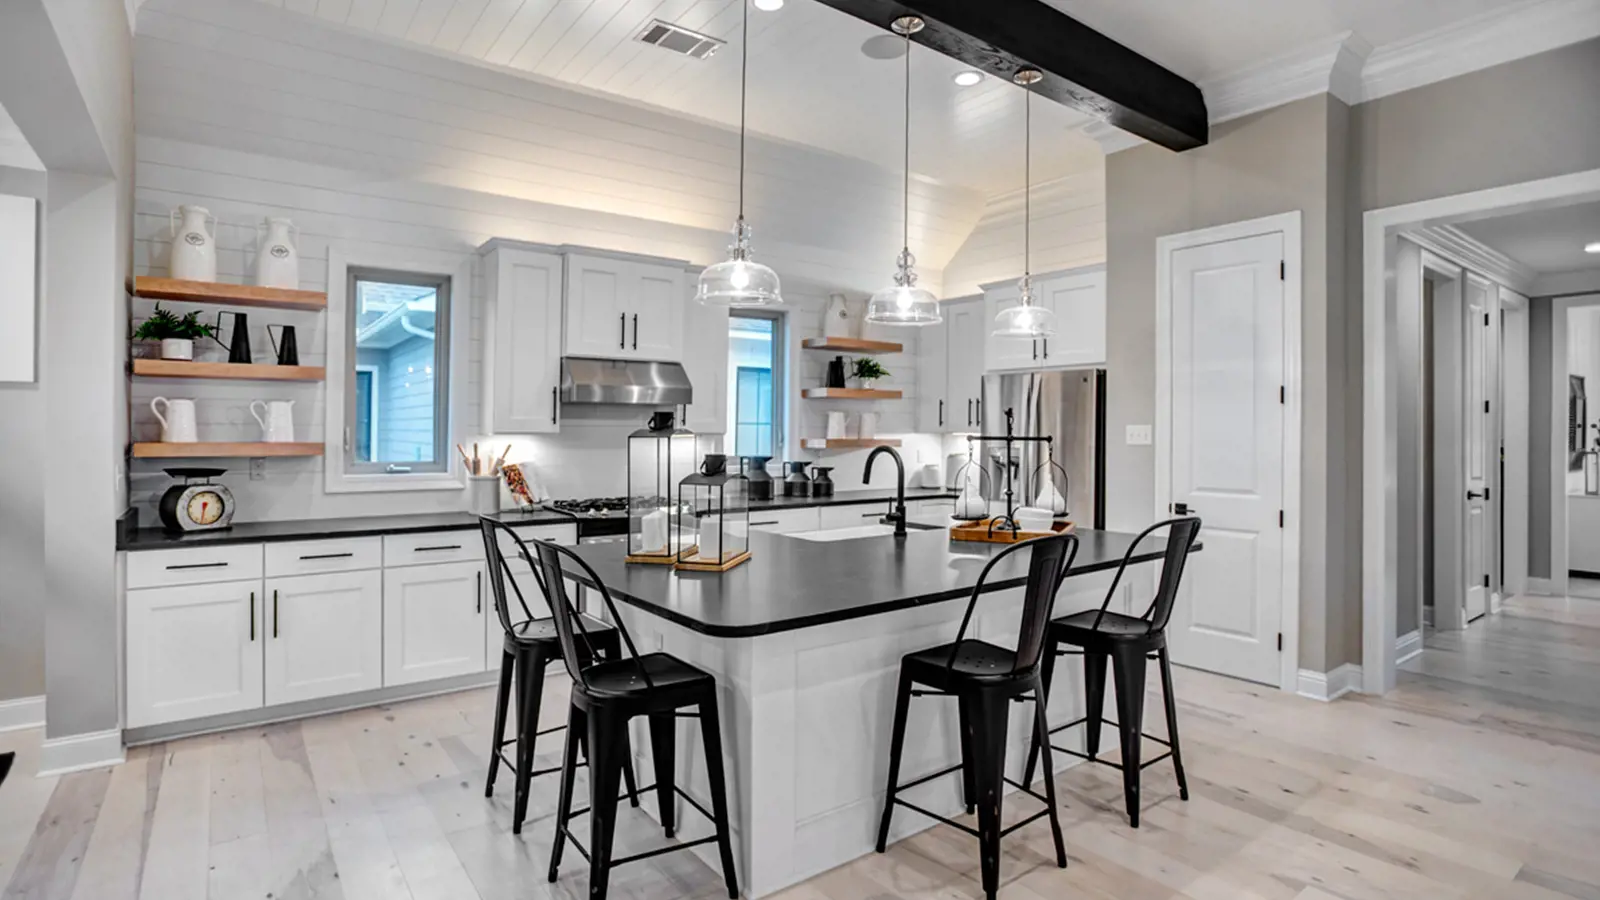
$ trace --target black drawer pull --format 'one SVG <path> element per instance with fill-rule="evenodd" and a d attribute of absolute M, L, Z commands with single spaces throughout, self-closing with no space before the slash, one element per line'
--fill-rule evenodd
<path fill-rule="evenodd" d="M 421 546 L 414 548 L 414 552 L 426 552 L 437 551 L 458 550 L 462 549 L 462 545 L 456 544 L 454 545 Z"/>
<path fill-rule="evenodd" d="M 349 558 L 354 556 L 353 552 L 344 552 L 342 553 L 316 554 L 312 555 L 303 555 L 298 558 L 301 560 L 321 560 L 326 559 Z"/>
<path fill-rule="evenodd" d="M 210 563 L 167 565 L 166 570 L 184 570 L 214 568 L 226 567 L 230 564 L 227 562 L 214 562 Z"/>
<path fill-rule="evenodd" d="M 772 521 L 754 521 L 749 523 L 750 526 L 768 526 L 779 525 L 782 523 L 776 519 Z"/>

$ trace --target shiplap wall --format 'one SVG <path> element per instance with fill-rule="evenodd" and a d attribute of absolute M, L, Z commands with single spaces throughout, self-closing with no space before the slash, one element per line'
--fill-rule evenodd
<path fill-rule="evenodd" d="M 135 62 L 137 142 L 135 260 L 137 274 L 166 273 L 170 209 L 185 202 L 206 205 L 218 218 L 219 278 L 247 282 L 263 216 L 288 216 L 300 228 L 301 286 L 325 290 L 330 243 L 357 261 L 363 251 L 399 252 L 452 273 L 491 237 L 584 245 L 706 262 L 722 257 L 735 198 L 737 136 L 720 129 L 326 28 L 246 0 L 151 0 L 140 13 Z M 819 333 L 826 293 L 840 289 L 859 299 L 888 279 L 898 247 L 898 175 L 840 157 L 760 140 L 751 143 L 750 215 L 757 226 L 757 254 L 794 284 L 794 336 Z M 239 521 L 460 509 L 461 491 L 325 495 L 321 459 L 273 459 L 261 481 L 249 481 L 244 460 L 218 461 L 239 502 Z M 202 440 L 252 440 L 260 433 L 247 408 L 251 399 L 294 399 L 297 438 L 323 439 L 323 386 L 139 380 L 131 392 L 134 440 L 155 440 L 159 430 L 148 404 L 155 395 L 196 398 Z M 631 411 L 567 409 L 560 436 L 519 439 L 512 457 L 537 462 L 551 493 L 561 496 L 621 493 L 624 437 L 640 423 Z M 983 206 L 970 192 L 916 185 L 913 243 L 926 236 L 937 248 L 919 248 L 925 284 L 938 291 L 938 264 L 959 246 Z M 249 317 L 257 357 L 271 353 L 263 328 L 270 322 L 296 325 L 303 364 L 326 362 L 324 315 L 256 310 Z M 471 330 L 456 343 L 454 377 L 466 379 L 466 422 L 478 422 L 483 278 L 473 266 Z M 160 470 L 172 462 L 137 460 L 131 466 L 132 501 L 148 512 L 170 481 Z M 914 427 L 914 389 L 885 408 L 880 432 Z M 801 369 L 802 383 L 820 383 L 820 372 Z M 145 317 L 153 304 L 137 301 L 134 316 Z M 841 468 L 859 470 L 859 461 L 844 455 Z"/>
<path fill-rule="evenodd" d="M 1031 270 L 1037 274 L 1102 263 L 1106 261 L 1106 196 L 1103 164 L 1093 170 L 1034 187 L 1031 202 Z M 943 271 L 943 297 L 961 297 L 980 292 L 982 284 L 1019 278 L 1024 269 L 1023 198 L 1019 192 L 992 199 L 977 226 Z"/>

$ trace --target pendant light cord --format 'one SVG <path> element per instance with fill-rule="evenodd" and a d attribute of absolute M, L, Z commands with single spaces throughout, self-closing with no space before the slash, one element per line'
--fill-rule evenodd
<path fill-rule="evenodd" d="M 910 141 L 909 129 L 911 109 L 911 83 L 910 68 L 912 44 L 910 30 L 905 33 L 905 60 L 904 161 L 903 237 L 904 241 L 903 249 L 909 252 L 909 186 L 910 176 L 909 163 Z"/>
<path fill-rule="evenodd" d="M 740 117 L 740 160 L 739 183 L 739 220 L 743 222 L 745 209 L 746 145 L 746 124 L 749 31 L 749 10 L 750 0 L 742 0 L 744 6 L 741 45 L 741 94 Z"/>
<path fill-rule="evenodd" d="M 1025 187 L 1024 193 L 1025 205 L 1024 227 L 1025 247 L 1025 276 L 1031 275 L 1031 97 L 1032 91 L 1024 85 L 1025 95 Z"/>

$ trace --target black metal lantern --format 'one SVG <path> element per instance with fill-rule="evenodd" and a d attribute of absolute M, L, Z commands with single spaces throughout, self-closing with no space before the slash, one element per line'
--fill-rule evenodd
<path fill-rule="evenodd" d="M 671 565 L 677 561 L 683 516 L 673 501 L 678 480 L 695 469 L 696 439 L 692 431 L 675 426 L 671 413 L 658 413 L 650 420 L 650 426 L 635 432 L 628 437 L 628 549 L 626 561 L 632 563 Z M 693 543 L 693 532 L 687 534 L 688 543 Z"/>
<path fill-rule="evenodd" d="M 725 572 L 750 559 L 749 544 L 749 480 L 744 474 L 727 471 L 726 458 L 723 454 L 708 454 L 699 471 L 684 478 L 679 485 L 678 506 L 685 518 L 684 535 L 678 554 L 676 566 L 679 570 Z"/>

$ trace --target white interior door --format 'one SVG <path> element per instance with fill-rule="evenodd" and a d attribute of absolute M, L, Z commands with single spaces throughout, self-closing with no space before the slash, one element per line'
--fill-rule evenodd
<path fill-rule="evenodd" d="M 1175 250 L 1170 257 L 1170 420 L 1170 501 L 1174 512 L 1191 511 L 1201 517 L 1203 550 L 1191 559 L 1185 576 L 1186 590 L 1175 611 L 1169 635 L 1174 660 L 1185 665 L 1268 684 L 1279 684 L 1281 672 L 1280 639 L 1284 553 L 1283 510 L 1284 444 L 1284 233 L 1277 232 Z"/>
<path fill-rule="evenodd" d="M 1465 288 L 1466 315 L 1464 325 L 1463 390 L 1465 405 L 1463 412 L 1464 492 L 1465 619 L 1470 622 L 1488 613 L 1493 562 L 1490 491 L 1498 456 L 1489 400 L 1493 375 L 1492 322 L 1491 309 L 1497 305 L 1491 283 L 1474 276 L 1468 276 Z"/>

